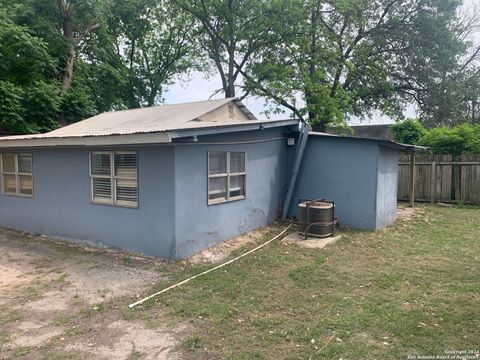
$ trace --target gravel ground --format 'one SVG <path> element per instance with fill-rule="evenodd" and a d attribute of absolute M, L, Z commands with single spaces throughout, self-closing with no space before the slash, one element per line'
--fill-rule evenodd
<path fill-rule="evenodd" d="M 160 313 L 153 324 L 137 320 L 129 320 L 124 311 L 128 302 L 144 295 L 151 286 L 162 279 L 162 274 L 156 270 L 162 262 L 156 259 L 117 252 L 112 250 L 69 243 L 0 228 L 0 359 L 48 359 L 52 358 L 71 359 L 175 359 L 173 351 L 183 329 L 169 325 Z"/>

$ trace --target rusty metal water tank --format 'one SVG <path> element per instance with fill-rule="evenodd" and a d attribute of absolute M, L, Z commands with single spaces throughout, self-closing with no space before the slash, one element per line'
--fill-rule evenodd
<path fill-rule="evenodd" d="M 299 222 L 298 227 L 298 231 L 308 237 L 308 236 L 321 237 L 327 237 L 335 234 L 335 204 L 331 201 L 321 199 L 323 200 L 304 201 L 299 204 L 298 209 L 298 215 Z"/>

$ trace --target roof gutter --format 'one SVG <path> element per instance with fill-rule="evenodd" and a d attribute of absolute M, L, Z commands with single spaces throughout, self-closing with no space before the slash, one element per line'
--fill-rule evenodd
<path fill-rule="evenodd" d="M 283 207 L 282 211 L 281 220 L 285 221 L 291 201 L 300 169 L 301 164 L 303 157 L 304 151 L 307 143 L 309 132 L 309 125 L 302 122 L 302 130 L 300 134 L 297 148 L 294 161 L 294 165 L 292 169 L 290 181 L 289 186 Z"/>

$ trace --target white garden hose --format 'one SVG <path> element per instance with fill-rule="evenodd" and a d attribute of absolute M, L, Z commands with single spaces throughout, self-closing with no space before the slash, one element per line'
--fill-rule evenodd
<path fill-rule="evenodd" d="M 212 268 L 189 278 L 180 282 L 170 286 L 160 291 L 150 295 L 127 306 L 130 309 L 147 301 L 159 295 L 179 286 L 208 273 L 221 268 L 238 260 L 260 249 L 279 238 L 285 234 L 293 224 L 288 225 L 283 231 L 271 239 L 251 250 L 230 260 Z"/>

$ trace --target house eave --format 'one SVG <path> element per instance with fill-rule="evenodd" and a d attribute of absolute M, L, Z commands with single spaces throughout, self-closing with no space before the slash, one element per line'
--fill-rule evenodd
<path fill-rule="evenodd" d="M 6 138 L 0 139 L 0 149 L 29 148 L 54 147 L 80 147 L 103 146 L 137 145 L 154 144 L 166 144 L 171 143 L 173 139 L 195 136 L 209 135 L 223 133 L 250 131 L 272 128 L 277 127 L 290 126 L 298 124 L 298 120 L 291 120 L 261 121 L 248 122 L 240 124 L 223 125 L 205 127 L 181 129 L 170 131 L 166 131 L 150 133 L 142 133 L 111 135 L 95 136 L 61 137 L 45 137 L 18 139 L 10 139 Z"/>
<path fill-rule="evenodd" d="M 11 140 L 6 139 L 0 140 L 0 149 L 5 148 L 19 148 L 42 147 L 67 147 L 96 146 L 134 145 L 138 144 L 165 143 L 171 143 L 171 138 L 169 133 L 150 133 L 148 134 L 136 134 L 118 135 L 98 136 L 76 137 L 46 138 L 39 138 Z"/>
<path fill-rule="evenodd" d="M 224 124 L 216 126 L 211 126 L 202 128 L 182 129 L 170 131 L 170 135 L 172 139 L 195 136 L 211 135 L 214 134 L 236 132 L 250 131 L 266 129 L 278 127 L 298 125 L 298 120 L 290 119 L 289 120 L 263 121 L 256 121 L 252 123 L 237 124 L 227 125 Z"/>

